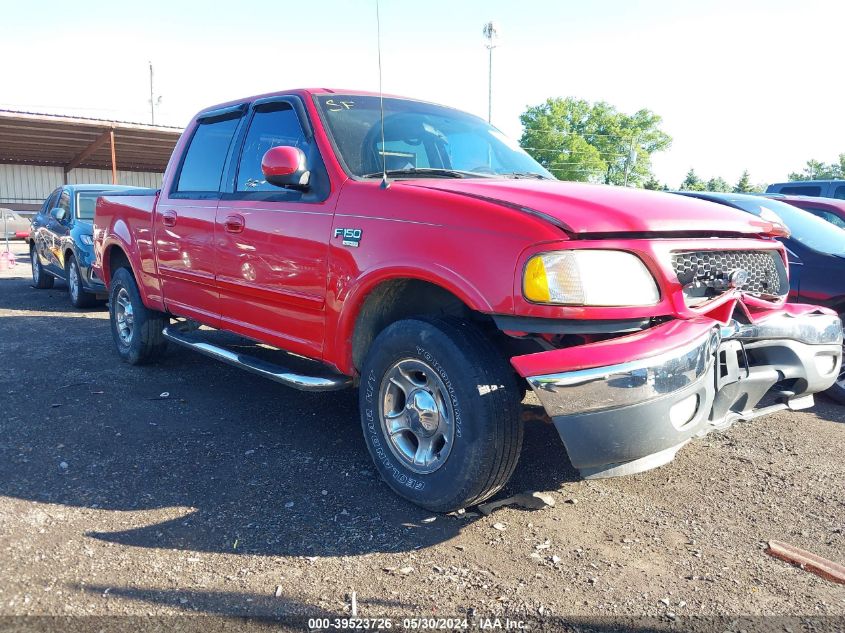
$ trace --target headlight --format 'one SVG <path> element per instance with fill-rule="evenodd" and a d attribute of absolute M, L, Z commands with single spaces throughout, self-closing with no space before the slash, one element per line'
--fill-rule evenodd
<path fill-rule="evenodd" d="M 92 237 L 86 234 L 82 234 L 79 239 L 82 243 L 89 246 L 93 245 L 93 241 Z"/>
<path fill-rule="evenodd" d="M 539 254 L 529 260 L 524 270 L 523 291 L 525 298 L 532 302 L 571 305 L 616 306 L 643 306 L 656 304 L 659 299 L 659 293 L 655 280 L 642 261 L 636 256 L 627 252 L 611 250 L 566 250 Z"/>

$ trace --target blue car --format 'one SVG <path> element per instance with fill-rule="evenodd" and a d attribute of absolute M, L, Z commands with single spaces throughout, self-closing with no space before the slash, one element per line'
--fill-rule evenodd
<path fill-rule="evenodd" d="M 131 187 L 111 185 L 66 185 L 55 190 L 47 199 L 38 213 L 32 221 L 29 238 L 33 285 L 40 289 L 52 288 L 56 277 L 67 282 L 71 303 L 78 308 L 90 307 L 106 297 L 106 290 L 102 281 L 93 273 L 92 266 L 94 260 L 93 241 L 93 222 L 96 198 L 103 193 L 135 189 Z"/>

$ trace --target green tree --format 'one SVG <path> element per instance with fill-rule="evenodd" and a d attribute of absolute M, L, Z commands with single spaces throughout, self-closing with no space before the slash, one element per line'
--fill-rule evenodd
<path fill-rule="evenodd" d="M 659 182 L 654 176 L 650 176 L 642 185 L 643 188 L 649 190 L 664 190 L 666 187 Z"/>
<path fill-rule="evenodd" d="M 672 139 L 658 128 L 663 119 L 647 109 L 642 109 L 631 115 L 621 113 L 613 106 L 604 102 L 593 103 L 573 98 L 550 98 L 543 104 L 528 108 L 520 117 L 524 130 L 520 142 L 523 148 L 559 179 L 620 184 L 641 185 L 652 176 L 650 158 L 653 153 L 667 149 Z"/>
<path fill-rule="evenodd" d="M 820 179 L 841 179 L 845 178 L 845 153 L 841 153 L 838 158 L 838 163 L 826 163 L 813 159 L 807 161 L 801 172 L 793 172 L 788 175 L 789 181 L 796 181 Z"/>
<path fill-rule="evenodd" d="M 680 186 L 680 190 L 693 191 L 702 191 L 706 190 L 706 184 L 698 176 L 693 168 L 691 168 L 682 182 Z"/>
<path fill-rule="evenodd" d="M 764 187 L 752 184 L 748 170 L 744 170 L 739 180 L 733 189 L 733 193 L 753 193 L 762 191 Z"/>
<path fill-rule="evenodd" d="M 731 192 L 732 188 L 730 184 L 721 177 L 714 177 L 707 181 L 705 188 L 706 191 L 715 192 Z"/>

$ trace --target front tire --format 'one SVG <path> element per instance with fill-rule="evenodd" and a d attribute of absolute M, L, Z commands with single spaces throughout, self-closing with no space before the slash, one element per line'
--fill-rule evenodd
<path fill-rule="evenodd" d="M 89 308 L 96 304 L 96 295 L 83 290 L 81 273 L 73 255 L 69 255 L 66 262 L 66 275 L 68 286 L 69 297 L 73 306 L 77 308 Z"/>
<path fill-rule="evenodd" d="M 163 313 L 148 309 L 143 303 L 135 280 L 130 270 L 126 268 L 119 268 L 112 277 L 109 295 L 109 310 L 112 335 L 118 353 L 123 361 L 133 365 L 144 364 L 155 360 L 164 354 L 167 344 L 162 331 L 169 323 L 168 317 Z"/>
<path fill-rule="evenodd" d="M 31 249 L 30 257 L 32 266 L 32 276 L 33 286 L 38 289 L 49 289 L 53 287 L 55 281 L 54 277 L 45 271 L 41 263 L 34 244 Z"/>
<path fill-rule="evenodd" d="M 431 511 L 447 512 L 477 504 L 494 494 L 506 484 L 516 465 L 522 445 L 523 428 L 519 418 L 519 393 L 514 374 L 506 360 L 482 333 L 467 320 L 418 318 L 399 321 L 389 326 L 376 338 L 362 367 L 359 402 L 365 441 L 377 468 L 388 485 L 401 496 Z"/>

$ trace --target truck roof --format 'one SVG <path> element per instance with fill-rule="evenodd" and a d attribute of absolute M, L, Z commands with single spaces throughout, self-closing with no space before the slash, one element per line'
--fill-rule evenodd
<path fill-rule="evenodd" d="M 808 180 L 788 181 L 773 183 L 769 185 L 769 187 L 790 185 L 804 185 L 821 184 L 840 183 L 845 184 L 845 180 L 839 178 L 837 179 L 816 179 Z"/>
<path fill-rule="evenodd" d="M 269 97 L 295 95 L 305 98 L 316 95 L 337 94 L 374 97 L 382 96 L 386 98 L 407 99 L 417 101 L 426 102 L 425 100 L 399 95 L 352 89 L 328 88 L 324 87 L 322 88 L 297 88 L 293 89 L 276 91 L 250 96 L 246 96 L 236 99 L 206 107 L 199 111 L 194 118 L 206 112 L 213 111 Z"/>

